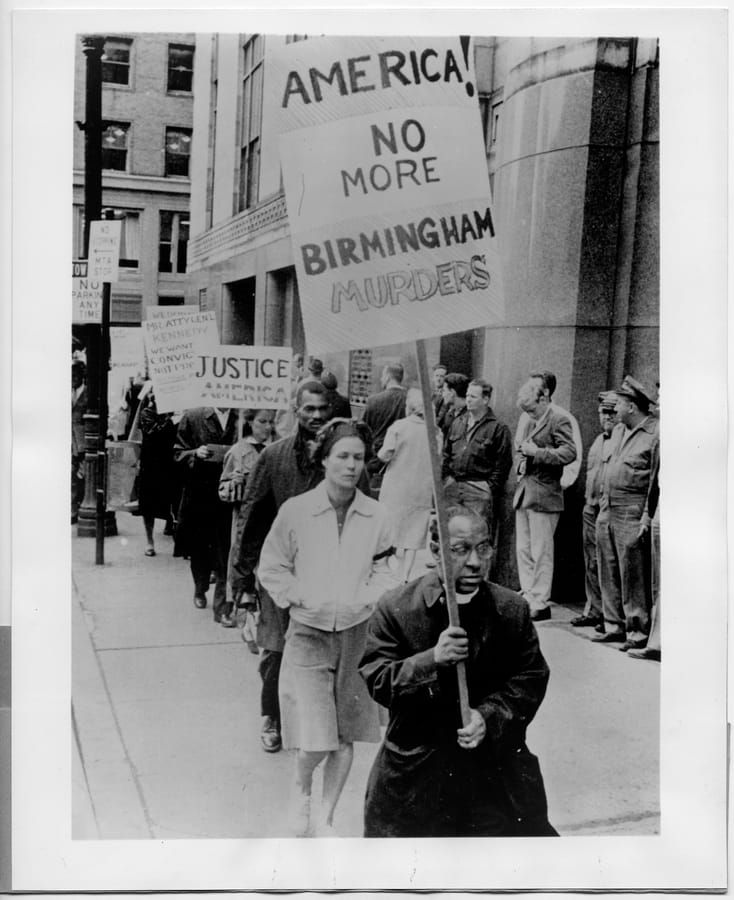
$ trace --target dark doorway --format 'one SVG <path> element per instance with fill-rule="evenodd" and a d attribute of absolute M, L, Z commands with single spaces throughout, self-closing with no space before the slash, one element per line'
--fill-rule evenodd
<path fill-rule="evenodd" d="M 224 285 L 229 295 L 229 315 L 224 317 L 226 324 L 222 338 L 222 343 L 253 345 L 255 328 L 255 294 L 256 280 L 254 276 Z"/>
<path fill-rule="evenodd" d="M 474 332 L 470 330 L 446 335 L 441 337 L 440 352 L 440 361 L 447 366 L 448 372 L 460 373 L 472 378 L 473 340 Z"/>

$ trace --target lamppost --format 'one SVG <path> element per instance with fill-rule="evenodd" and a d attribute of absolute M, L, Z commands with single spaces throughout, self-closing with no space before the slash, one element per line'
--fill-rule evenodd
<path fill-rule="evenodd" d="M 88 410 L 84 417 L 85 437 L 85 494 L 79 510 L 77 535 L 82 536 L 95 536 L 97 540 L 96 564 L 104 564 L 104 537 L 117 534 L 114 513 L 105 511 L 105 499 L 107 408 L 107 375 L 109 363 L 109 328 L 110 284 L 104 283 L 102 324 L 85 326 L 85 340 L 87 360 L 87 380 Z M 101 219 L 102 189 L 102 56 L 104 48 L 104 37 L 97 35 L 82 37 L 83 51 L 86 57 L 86 120 L 82 127 L 85 134 L 85 199 L 84 258 L 88 258 L 90 226 L 92 221 Z"/>

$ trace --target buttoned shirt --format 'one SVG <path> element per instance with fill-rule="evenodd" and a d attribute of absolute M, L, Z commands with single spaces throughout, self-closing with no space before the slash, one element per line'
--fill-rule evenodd
<path fill-rule="evenodd" d="M 335 511 L 323 482 L 314 489 L 286 501 L 280 509 L 262 548 L 258 570 L 258 578 L 278 606 L 290 609 L 291 618 L 322 631 L 341 631 L 359 624 L 370 616 L 380 596 L 397 583 L 390 573 L 386 562 L 393 544 L 389 515 L 379 503 L 358 490 L 349 508 L 340 535 Z"/>
<path fill-rule="evenodd" d="M 512 464 L 512 449 L 509 428 L 498 421 L 490 407 L 481 419 L 473 421 L 467 411 L 455 418 L 449 429 L 444 446 L 442 473 L 444 478 L 451 476 L 458 481 L 486 481 L 493 494 L 497 495 L 503 488 Z"/>
<path fill-rule="evenodd" d="M 621 423 L 617 424 L 613 430 L 611 439 L 610 456 L 605 468 L 601 502 L 601 509 L 606 507 L 633 506 L 638 507 L 641 516 L 645 506 L 653 468 L 655 446 L 658 441 L 658 421 L 648 416 L 632 429 Z"/>
<path fill-rule="evenodd" d="M 603 432 L 596 437 L 590 448 L 587 459 L 587 466 L 585 500 L 587 506 L 599 507 L 601 497 L 604 472 L 611 453 L 611 435 Z"/>

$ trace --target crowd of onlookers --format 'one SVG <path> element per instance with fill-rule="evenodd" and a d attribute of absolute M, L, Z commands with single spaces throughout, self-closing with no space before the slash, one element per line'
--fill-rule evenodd
<path fill-rule="evenodd" d="M 380 691 L 358 667 L 379 597 L 433 568 L 436 578 L 436 537 L 432 529 L 434 495 L 423 392 L 404 387 L 404 367 L 398 362 L 384 366 L 380 390 L 367 398 L 361 417 L 353 419 L 349 400 L 338 392 L 337 378 L 313 358 L 304 373 L 302 357 L 294 358 L 291 408 L 285 411 L 196 408 L 178 415 L 157 412 L 151 382 L 141 382 L 128 435 L 142 441 L 136 502 L 146 530 L 146 555 L 155 556 L 154 523 L 159 518 L 175 536 L 174 554 L 190 560 L 194 606 L 206 609 L 211 586 L 214 621 L 226 628 L 242 627 L 243 638 L 259 659 L 263 749 L 274 753 L 283 746 L 296 749 L 296 833 L 308 833 L 311 776 L 324 762 L 324 830 L 332 829 L 334 810 L 349 771 L 353 740 L 379 740 L 378 718 L 364 681 L 377 699 Z M 531 621 L 550 620 L 555 531 L 564 505 L 564 491 L 578 478 L 584 449 L 577 420 L 552 400 L 557 382 L 552 372 L 532 372 L 517 393 L 521 415 L 514 437 L 492 410 L 492 387 L 486 380 L 450 372 L 441 363 L 433 367 L 432 411 L 444 498 L 455 534 L 476 534 L 474 543 L 463 538 L 447 549 L 469 599 L 476 595 L 476 571 L 491 579 L 506 484 L 512 468 L 517 480 L 512 500 L 519 590 Z M 595 642 L 616 643 L 633 658 L 660 659 L 659 556 L 659 450 L 657 393 L 628 376 L 616 390 L 599 393 L 599 433 L 588 450 L 583 524 L 586 606 L 570 624 L 594 629 Z M 82 363 L 72 364 L 72 522 L 77 515 L 84 446 L 78 428 L 84 393 Z M 465 733 L 463 746 L 473 746 L 477 731 Z"/>

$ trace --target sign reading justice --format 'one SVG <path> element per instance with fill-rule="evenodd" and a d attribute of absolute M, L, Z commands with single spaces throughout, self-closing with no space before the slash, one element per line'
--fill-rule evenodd
<path fill-rule="evenodd" d="M 221 345 L 213 350 L 199 355 L 196 376 L 198 381 L 197 390 L 201 395 L 201 405 L 246 409 L 288 409 L 291 398 L 291 381 L 290 377 L 292 351 L 291 347 L 278 347 L 235 345 Z"/>
<path fill-rule="evenodd" d="M 479 327 L 503 320 L 502 286 L 483 139 L 472 68 L 458 38 L 324 37 L 279 47 L 267 72 L 268 94 L 278 106 L 270 111 L 280 136 L 281 162 L 305 328 L 310 351 L 314 354 L 414 340 Z"/>

